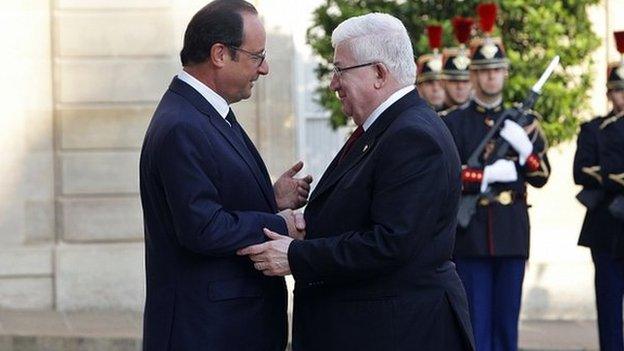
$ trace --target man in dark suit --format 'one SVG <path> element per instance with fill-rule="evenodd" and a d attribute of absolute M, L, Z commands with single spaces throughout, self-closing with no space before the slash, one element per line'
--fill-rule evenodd
<path fill-rule="evenodd" d="M 284 351 L 287 341 L 286 290 L 283 278 L 267 277 L 256 271 L 249 259 L 235 255 L 237 249 L 266 241 L 262 229 L 267 228 L 295 236 L 303 227 L 289 208 L 297 208 L 305 204 L 311 178 L 293 178 L 303 164 L 297 164 L 271 185 L 268 172 L 257 150 L 236 119 L 229 105 L 249 97 L 254 81 L 269 71 L 264 55 L 266 35 L 254 7 L 243 0 L 216 0 L 199 11 L 190 22 L 186 31 L 181 58 L 184 70 L 174 78 L 156 110 L 146 133 L 140 160 L 141 197 L 144 215 L 147 288 L 144 321 L 144 351 L 235 350 Z"/>
<path fill-rule="evenodd" d="M 441 120 L 414 89 L 415 71 L 411 43 L 403 23 L 389 15 L 376 13 L 349 19 L 338 26 L 332 35 L 335 68 L 331 86 L 341 100 L 343 112 L 352 118 L 358 127 L 331 163 L 311 196 L 306 212 L 306 240 L 295 240 L 265 229 L 272 241 L 239 250 L 240 255 L 249 255 L 258 270 L 269 276 L 293 274 L 296 282 L 293 329 L 293 350 L 474 350 L 465 293 L 451 260 L 460 190 L 460 163 L 451 135 Z"/>

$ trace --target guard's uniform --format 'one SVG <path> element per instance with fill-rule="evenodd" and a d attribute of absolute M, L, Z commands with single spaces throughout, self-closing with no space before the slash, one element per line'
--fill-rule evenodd
<path fill-rule="evenodd" d="M 595 270 L 595 289 L 600 347 L 602 351 L 624 351 L 622 314 L 624 290 L 624 221 L 615 217 L 608 208 L 619 194 L 624 196 L 624 112 L 613 110 L 606 116 L 596 118 L 582 125 L 578 138 L 574 164 L 574 178 L 576 183 L 583 186 L 584 190 L 601 191 L 602 197 L 595 207 L 587 210 L 578 244 L 590 248 Z M 607 74 L 607 89 L 611 91 L 624 89 L 624 60 L 609 64 Z M 616 36 L 618 50 L 624 54 L 624 32 L 618 32 Z"/>
<path fill-rule="evenodd" d="M 601 146 L 599 153 L 599 165 L 602 177 L 605 194 L 604 200 L 595 211 L 588 212 L 581 235 L 581 239 L 591 245 L 592 258 L 595 266 L 595 288 L 600 346 L 601 350 L 609 351 L 613 350 L 620 351 L 624 350 L 622 325 L 622 301 L 624 294 L 624 221 L 614 217 L 608 209 L 615 197 L 624 195 L 624 118 L 619 114 L 604 119 L 601 124 L 600 134 Z"/>
<path fill-rule="evenodd" d="M 518 321 L 526 259 L 529 255 L 529 234 L 530 230 L 527 200 L 527 183 L 538 188 L 545 185 L 550 175 L 550 166 L 546 155 L 547 142 L 539 126 L 537 114 L 529 115 L 529 124 L 524 128 L 533 146 L 533 151 L 522 167 L 518 161 L 518 154 L 511 148 L 505 159 L 514 161 L 518 180 L 512 182 L 494 183 L 490 186 L 498 196 L 491 202 L 483 200 L 478 203 L 475 214 L 466 228 L 458 227 L 454 255 L 458 272 L 466 288 L 477 350 L 484 351 L 492 350 L 517 351 L 518 331 Z M 502 105 L 487 107 L 473 99 L 467 106 L 457 108 L 443 118 L 453 135 L 463 164 L 466 165 L 469 158 L 495 122 L 504 112 Z M 508 64 L 501 43 L 491 39 L 476 44 L 470 68 L 475 70 L 501 68 L 507 68 Z M 483 174 L 481 170 L 463 168 L 462 177 L 464 194 L 478 194 Z"/>
<path fill-rule="evenodd" d="M 546 183 L 550 173 L 550 168 L 546 154 L 546 140 L 540 128 L 537 118 L 529 115 L 531 121 L 529 137 L 533 144 L 533 153 L 524 166 L 519 166 L 517 154 L 511 148 L 507 158 L 516 162 L 518 180 L 514 182 L 492 184 L 492 188 L 500 195 L 495 203 L 479 202 L 476 214 L 466 229 L 459 227 L 456 239 L 455 258 L 472 257 L 518 257 L 526 259 L 529 255 L 529 220 L 527 212 L 526 191 L 527 183 L 540 188 Z M 466 107 L 457 109 L 444 118 L 454 137 L 463 165 L 467 163 L 468 159 L 492 126 L 504 111 L 501 105 L 488 109 L 473 100 Z M 464 193 L 478 193 L 481 180 L 476 177 L 470 177 L 470 172 L 465 170 L 463 179 L 464 183 Z"/>
<path fill-rule="evenodd" d="M 600 150 L 604 148 L 602 137 L 603 133 L 601 127 L 605 120 L 615 116 L 613 111 L 606 116 L 599 117 L 582 124 L 577 141 L 577 149 L 575 154 L 573 172 L 575 183 L 587 190 L 600 191 L 604 196 L 594 209 L 587 211 L 579 237 L 578 244 L 589 248 L 595 253 L 613 254 L 615 247 L 615 239 L 621 232 L 620 223 L 608 212 L 608 206 L 613 199 L 613 194 L 604 193 L 602 172 L 600 162 Z"/>
<path fill-rule="evenodd" d="M 498 194 L 498 200 L 492 203 L 482 202 L 478 204 L 476 212 L 467 228 L 458 227 L 454 255 L 458 271 L 468 294 L 472 322 L 478 350 L 515 350 L 517 346 L 517 329 L 525 264 L 529 254 L 529 220 L 526 193 L 528 183 L 536 187 L 541 187 L 547 182 L 550 172 L 550 168 L 546 154 L 546 141 L 537 124 L 537 120 L 533 117 L 533 129 L 529 136 L 534 146 L 534 152 L 523 166 L 519 166 L 517 153 L 511 151 L 507 158 L 516 162 L 518 180 L 514 182 L 491 184 Z M 490 127 L 503 113 L 501 105 L 491 109 L 481 106 L 473 100 L 466 107 L 457 109 L 444 118 L 455 139 L 462 163 L 466 164 L 470 156 L 487 133 Z M 479 193 L 480 178 L 465 168 L 463 176 L 464 192 L 468 194 Z"/>

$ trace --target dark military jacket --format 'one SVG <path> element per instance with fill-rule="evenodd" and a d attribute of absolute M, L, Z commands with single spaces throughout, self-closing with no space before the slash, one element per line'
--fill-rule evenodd
<path fill-rule="evenodd" d="M 546 155 L 547 142 L 540 128 L 536 115 L 529 115 L 530 122 L 527 130 L 534 147 L 533 153 L 524 165 L 520 166 L 517 153 L 511 148 L 506 158 L 515 161 L 518 175 L 517 181 L 505 183 L 495 183 L 490 186 L 497 193 L 504 193 L 511 196 L 511 202 L 493 202 L 486 204 L 478 204 L 476 212 L 467 228 L 458 227 L 454 255 L 458 257 L 518 257 L 529 258 L 529 221 L 526 198 L 527 183 L 539 188 L 545 185 L 550 175 L 550 166 Z M 470 171 L 466 167 L 467 161 L 491 127 L 504 111 L 502 105 L 489 109 L 473 101 L 451 112 L 443 118 L 454 137 L 465 172 Z M 464 194 L 474 194 L 479 192 L 480 181 L 476 181 L 463 172 L 462 177 Z"/>
<path fill-rule="evenodd" d="M 464 108 L 468 106 L 470 104 L 470 100 L 460 105 L 447 105 L 445 104 L 442 110 L 438 111 L 436 111 L 440 117 L 444 118 L 450 114 L 452 112 L 460 108 Z"/>
<path fill-rule="evenodd" d="M 624 111 L 617 114 L 612 113 L 612 116 L 605 118 L 601 125 L 602 138 L 604 147 L 600 151 L 600 163 L 603 182 L 606 192 L 615 198 L 617 196 L 624 196 Z M 624 258 L 624 221 L 620 220 L 615 220 L 620 226 L 616 226 L 614 250 L 615 257 Z"/>
<path fill-rule="evenodd" d="M 613 193 L 605 190 L 600 159 L 604 149 L 603 131 L 601 127 L 605 121 L 614 116 L 613 112 L 604 117 L 598 117 L 581 125 L 577 141 L 577 148 L 574 159 L 573 172 L 575 183 L 582 186 L 585 190 L 600 191 L 603 195 L 602 199 L 595 208 L 587 211 L 580 234 L 578 244 L 600 252 L 613 252 L 615 248 L 615 239 L 618 233 L 622 233 L 622 226 L 617 219 L 612 216 L 608 210 L 608 206 L 613 199 Z"/>

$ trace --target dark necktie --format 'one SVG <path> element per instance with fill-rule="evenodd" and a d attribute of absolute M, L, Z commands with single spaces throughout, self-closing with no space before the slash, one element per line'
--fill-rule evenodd
<path fill-rule="evenodd" d="M 235 124 L 237 124 L 237 121 L 235 116 L 232 110 L 230 108 L 228 112 L 228 113 L 225 118 L 229 123 L 231 127 L 234 127 Z"/>
<path fill-rule="evenodd" d="M 230 108 L 228 112 L 228 113 L 225 118 L 230 124 L 232 127 L 236 121 L 235 115 L 234 115 L 232 110 Z"/>
<path fill-rule="evenodd" d="M 230 109 L 226 117 L 225 118 L 229 123 L 231 128 L 234 133 L 245 146 L 246 144 L 243 137 L 241 128 L 237 121 L 237 120 L 232 110 Z"/>
<path fill-rule="evenodd" d="M 230 109 L 225 119 L 230 123 L 231 129 L 236 136 L 244 147 L 247 152 L 249 157 L 252 157 L 256 163 L 259 167 L 263 168 L 264 166 L 259 156 L 255 156 L 257 152 L 254 147 L 250 140 L 244 136 L 244 132 L 231 109 Z"/>
<path fill-rule="evenodd" d="M 265 194 L 272 194 L 272 187 L 269 174 L 258 152 L 253 144 L 246 135 L 244 131 L 238 122 L 231 108 L 225 118 L 229 123 L 232 131 L 239 140 L 244 151 L 242 152 L 246 154 L 243 158 L 247 158 L 247 162 L 254 162 L 257 169 L 253 172 L 256 173 L 256 178 L 263 184 Z M 275 200 L 273 198 L 268 200 L 275 209 L 276 207 Z M 261 181 L 263 177 L 264 181 Z"/>
<path fill-rule="evenodd" d="M 338 163 L 342 162 L 346 157 L 355 143 L 361 136 L 364 132 L 364 130 L 362 126 L 358 126 L 354 132 L 351 135 L 345 144 L 343 151 L 339 159 Z"/>

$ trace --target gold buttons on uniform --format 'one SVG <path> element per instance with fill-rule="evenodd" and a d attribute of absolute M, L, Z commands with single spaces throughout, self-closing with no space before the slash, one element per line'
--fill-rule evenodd
<path fill-rule="evenodd" d="M 509 205 L 511 204 L 513 200 L 512 196 L 511 191 L 503 191 L 505 192 L 501 192 L 498 197 L 498 202 L 502 205 Z"/>
<path fill-rule="evenodd" d="M 479 199 L 479 205 L 483 206 L 487 206 L 493 203 L 498 203 L 504 206 L 511 205 L 513 202 L 513 192 L 509 190 L 510 191 L 504 191 L 500 193 L 490 201 L 491 200 L 485 197 Z"/>

